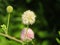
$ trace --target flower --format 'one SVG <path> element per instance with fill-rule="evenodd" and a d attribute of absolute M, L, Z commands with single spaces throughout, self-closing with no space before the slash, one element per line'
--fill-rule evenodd
<path fill-rule="evenodd" d="M 34 31 L 33 33 L 32 29 L 28 28 L 24 28 L 21 33 L 21 40 L 23 41 L 27 41 L 25 40 L 32 41 L 30 40 L 34 39 Z"/>
<path fill-rule="evenodd" d="M 13 7 L 11 6 L 7 6 L 7 9 L 6 9 L 8 13 L 11 13 L 13 11 Z"/>
<path fill-rule="evenodd" d="M 22 16 L 22 23 L 27 25 L 31 24 L 31 25 L 35 22 L 35 18 L 36 16 L 34 12 L 30 10 L 28 10 L 24 12 Z"/>

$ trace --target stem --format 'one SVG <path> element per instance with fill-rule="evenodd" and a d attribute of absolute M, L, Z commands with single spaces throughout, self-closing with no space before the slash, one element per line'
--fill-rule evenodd
<path fill-rule="evenodd" d="M 34 45 L 34 42 L 32 40 L 32 44 Z"/>
<path fill-rule="evenodd" d="M 28 42 L 26 42 L 27 44 L 28 45 Z"/>
<path fill-rule="evenodd" d="M 6 32 L 8 33 L 9 24 L 10 16 L 10 12 L 8 15 L 7 27 L 7 31 Z"/>
<path fill-rule="evenodd" d="M 22 41 L 17 39 L 14 37 L 1 33 L 0 34 L 0 35 L 8 38 L 14 40 L 23 44 L 23 42 Z"/>
<path fill-rule="evenodd" d="M 28 31 L 29 25 L 27 25 L 26 36 Z M 28 40 L 26 40 L 26 44 L 28 45 Z"/>
<path fill-rule="evenodd" d="M 29 25 L 27 25 L 27 28 L 29 28 Z"/>

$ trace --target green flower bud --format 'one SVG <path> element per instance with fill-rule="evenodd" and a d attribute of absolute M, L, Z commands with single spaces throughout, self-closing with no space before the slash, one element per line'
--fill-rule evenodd
<path fill-rule="evenodd" d="M 7 30 L 7 28 L 5 24 L 1 25 L 2 30 L 5 30 L 3 31 Z"/>
<path fill-rule="evenodd" d="M 11 13 L 13 11 L 13 7 L 11 6 L 7 6 L 7 9 L 6 9 L 8 13 Z"/>

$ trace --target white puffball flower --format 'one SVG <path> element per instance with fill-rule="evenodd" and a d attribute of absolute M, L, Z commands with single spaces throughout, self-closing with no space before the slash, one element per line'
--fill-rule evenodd
<path fill-rule="evenodd" d="M 30 10 L 28 10 L 24 12 L 22 16 L 22 23 L 27 25 L 31 24 L 32 25 L 35 21 L 36 16 L 34 12 Z"/>

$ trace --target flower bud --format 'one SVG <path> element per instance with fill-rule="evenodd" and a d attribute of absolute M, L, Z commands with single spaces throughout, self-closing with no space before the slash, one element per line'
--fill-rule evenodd
<path fill-rule="evenodd" d="M 28 28 L 29 29 L 25 28 L 24 28 L 21 33 L 21 40 L 23 41 L 27 41 L 25 40 L 32 41 L 30 40 L 34 39 L 34 31 L 33 33 L 32 29 Z"/>
<path fill-rule="evenodd" d="M 11 13 L 13 11 L 13 7 L 12 6 L 8 6 L 6 10 L 7 10 L 8 13 Z"/>
<path fill-rule="evenodd" d="M 7 28 L 5 24 L 4 24 L 2 25 L 1 26 L 2 30 L 5 30 L 6 32 Z"/>

